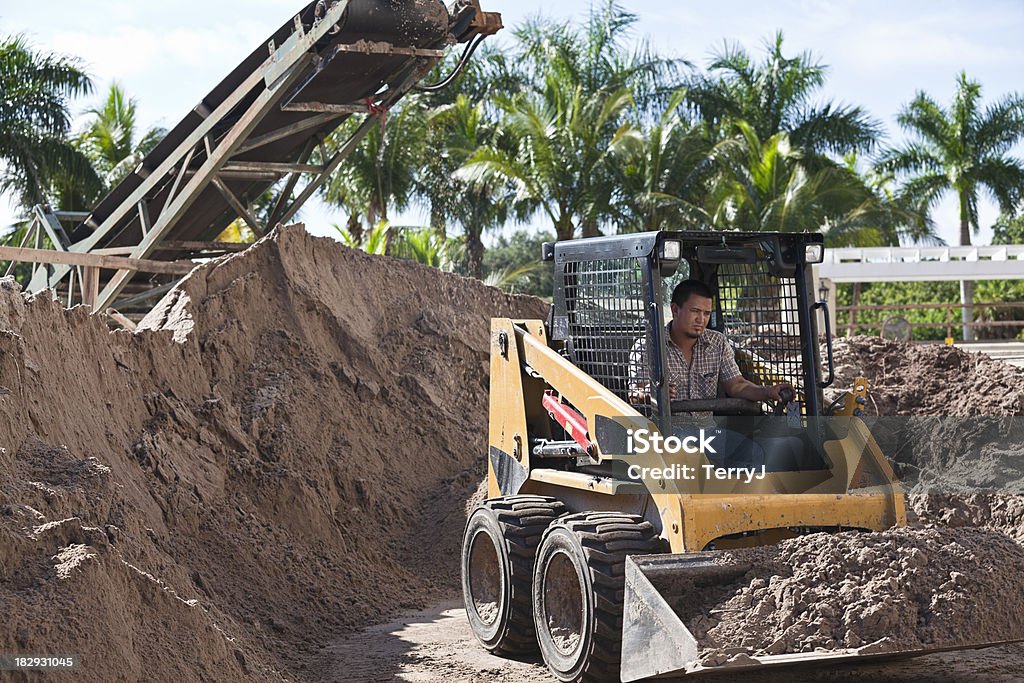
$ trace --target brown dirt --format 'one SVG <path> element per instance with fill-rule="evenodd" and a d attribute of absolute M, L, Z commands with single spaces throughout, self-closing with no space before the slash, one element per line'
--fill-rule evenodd
<path fill-rule="evenodd" d="M 477 489 L 485 451 L 489 318 L 495 314 L 543 316 L 545 306 L 536 299 L 509 296 L 479 283 L 399 260 L 366 256 L 296 228 L 284 229 L 246 252 L 200 267 L 145 320 L 140 333 L 112 332 L 82 309 L 66 311 L 42 296 L 28 301 L 9 285 L 0 292 L 0 595 L 0 652 L 82 654 L 81 680 L 268 680 L 309 678 L 316 654 L 339 635 L 381 620 L 395 610 L 427 606 L 457 583 L 458 551 L 466 501 Z"/>
<path fill-rule="evenodd" d="M 833 385 L 835 392 L 844 391 L 851 386 L 855 377 L 862 376 L 869 380 L 870 401 L 865 411 L 866 415 L 977 416 L 1009 416 L 1024 415 L 1024 370 L 979 353 L 969 353 L 952 346 L 912 344 L 868 336 L 856 336 L 834 340 L 836 380 Z"/>
<path fill-rule="evenodd" d="M 704 664 L 717 665 L 756 656 L 856 647 L 862 652 L 916 650 L 965 644 L 965 637 L 978 644 L 1024 637 L 1024 584 L 1018 579 L 1024 572 L 1024 549 L 1003 533 L 969 528 L 931 528 L 927 529 L 897 529 L 877 534 L 817 534 L 754 550 L 726 552 L 721 560 L 751 564 L 754 568 L 735 583 L 707 589 L 700 613 L 688 622 L 702 648 Z M 995 614 L 991 607 L 997 604 L 1003 607 Z"/>
<path fill-rule="evenodd" d="M 921 345 L 861 336 L 836 340 L 835 347 L 837 377 L 832 393 L 847 389 L 858 375 L 868 378 L 869 400 L 864 410 L 882 450 L 891 457 L 905 489 L 917 492 L 967 493 L 982 490 L 1024 494 L 1024 420 L 1017 419 L 1024 414 L 1024 370 L 981 354 L 943 345 Z"/>

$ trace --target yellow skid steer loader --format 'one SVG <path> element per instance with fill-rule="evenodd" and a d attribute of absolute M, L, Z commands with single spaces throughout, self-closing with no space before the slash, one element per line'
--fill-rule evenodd
<path fill-rule="evenodd" d="M 492 319 L 491 337 L 488 499 L 470 515 L 463 540 L 462 583 L 468 620 L 481 645 L 499 655 L 539 651 L 551 672 L 561 681 L 634 680 L 699 673 L 715 668 L 700 659 L 701 643 L 686 625 L 711 587 L 738 579 L 751 568 L 725 558 L 721 551 L 762 546 L 813 532 L 878 531 L 907 525 L 903 494 L 891 467 L 859 415 L 868 389 L 861 379 L 839 400 L 826 405 L 822 390 L 832 382 L 833 364 L 826 303 L 813 301 L 812 264 L 823 260 L 823 237 L 818 234 L 676 232 L 664 231 L 545 244 L 543 258 L 554 265 L 553 307 L 547 320 Z M 716 296 L 709 327 L 725 335 L 746 380 L 762 386 L 786 384 L 794 389 L 780 401 L 759 403 L 721 396 L 712 400 L 673 400 L 666 380 L 668 299 L 676 282 L 690 279 L 705 283 Z M 700 440 L 701 448 L 668 451 L 669 437 L 695 445 L 697 422 L 716 434 L 731 428 L 759 457 L 746 476 L 731 477 L 729 462 Z M 817 661 L 841 661 L 920 654 L 875 648 L 744 656 L 729 671 Z M 823 321 L 827 353 L 819 352 L 819 319 Z M 662 436 L 662 448 L 650 448 L 652 434 Z M 646 432 L 646 453 L 636 445 Z"/>

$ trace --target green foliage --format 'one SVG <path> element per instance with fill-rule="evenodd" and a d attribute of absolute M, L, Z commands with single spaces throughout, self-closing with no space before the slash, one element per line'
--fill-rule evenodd
<path fill-rule="evenodd" d="M 881 170 L 902 179 L 902 195 L 922 213 L 929 213 L 946 193 L 956 194 L 960 211 L 961 245 L 971 244 L 971 233 L 979 231 L 978 208 L 980 194 L 984 190 L 997 200 L 1004 214 L 1014 214 L 1024 191 L 1024 162 L 1010 154 L 1011 150 L 1024 139 L 1024 98 L 1016 94 L 1007 95 L 985 109 L 981 107 L 981 85 L 961 73 L 957 82 L 952 104 L 948 108 L 940 105 L 926 93 L 920 92 L 898 117 L 901 127 L 914 136 L 906 145 L 885 151 L 878 165 Z"/>
<path fill-rule="evenodd" d="M 712 146 L 702 129 L 684 118 L 683 106 L 686 90 L 679 90 L 670 99 L 667 107 L 660 117 L 647 126 L 640 119 L 625 124 L 616 133 L 609 146 L 614 158 L 613 171 L 618 188 L 613 206 L 616 210 L 615 219 L 620 232 L 635 232 L 664 229 L 706 229 L 709 219 L 702 206 L 707 184 L 715 169 L 708 161 Z"/>
<path fill-rule="evenodd" d="M 431 228 L 407 228 L 398 232 L 391 247 L 393 255 L 450 272 L 454 271 L 461 266 L 465 256 L 465 247 L 462 239 L 443 236 Z"/>
<path fill-rule="evenodd" d="M 553 288 L 553 264 L 541 262 L 541 251 L 543 243 L 554 241 L 554 235 L 550 233 L 534 234 L 525 230 L 519 230 L 506 237 L 502 236 L 485 254 L 485 280 L 508 291 L 523 294 L 529 294 L 547 299 L 551 299 Z"/>
<path fill-rule="evenodd" d="M 140 136 L 137 124 L 137 101 L 128 96 L 118 84 L 113 83 L 101 105 L 86 110 L 87 119 L 83 128 L 72 140 L 72 145 L 88 159 L 92 170 L 91 174 L 59 172 L 52 182 L 53 194 L 57 206 L 67 211 L 90 211 L 103 195 L 129 175 L 168 132 L 158 127 L 149 129 Z M 92 181 L 93 174 L 99 179 L 98 183 Z"/>
<path fill-rule="evenodd" d="M 980 281 L 976 283 L 974 293 L 975 301 L 980 303 L 1015 302 L 1024 302 L 1024 280 L 1000 280 L 998 281 Z M 978 321 L 1024 321 L 1024 307 L 1010 307 L 976 306 L 974 310 L 974 319 Z M 992 326 L 977 328 L 979 337 L 989 339 L 1024 338 L 1024 326 Z"/>
<path fill-rule="evenodd" d="M 370 231 L 353 233 L 350 229 L 335 225 L 335 229 L 339 234 L 340 241 L 351 248 L 360 249 L 368 254 L 383 255 L 387 252 L 387 246 L 392 234 L 392 228 L 390 222 L 382 220 L 375 225 Z"/>
<path fill-rule="evenodd" d="M 1024 244 L 1024 215 L 1010 216 L 1004 213 L 1000 216 L 992 227 L 993 232 L 992 245 L 999 245 Z"/>
<path fill-rule="evenodd" d="M 372 125 L 365 133 L 363 139 L 331 178 L 323 191 L 327 202 L 343 208 L 367 230 L 388 219 L 393 210 L 402 211 L 410 206 L 416 189 L 416 175 L 428 151 L 421 142 L 425 138 L 426 110 L 422 97 L 408 96 L 388 114 L 383 125 Z M 353 116 L 327 138 L 326 147 L 329 159 L 339 150 L 359 128 L 362 120 Z M 350 230 L 359 228 L 350 223 Z"/>
<path fill-rule="evenodd" d="M 910 304 L 951 304 L 952 308 L 885 310 L 870 308 L 858 311 L 856 334 L 878 334 L 884 321 L 891 317 L 904 317 L 914 326 L 914 340 L 941 340 L 946 338 L 948 321 L 954 340 L 963 340 L 959 305 L 960 299 L 959 283 L 954 281 L 936 281 L 932 282 L 897 282 L 865 283 L 861 285 L 859 305 L 870 307 Z M 978 281 L 975 290 L 975 300 L 979 303 L 1024 302 L 1024 281 Z M 974 306 L 975 321 L 998 320 L 1024 320 L 1024 308 L 1013 308 Z M 993 326 L 976 328 L 979 338 L 996 339 L 1017 337 L 1024 328 Z M 837 306 L 851 306 L 854 285 L 842 284 L 837 287 Z M 837 311 L 837 335 L 846 335 L 850 318 L 850 311 Z M 925 323 L 936 323 L 936 327 L 920 327 Z"/>
<path fill-rule="evenodd" d="M 454 238 L 447 238 L 428 228 L 400 228 L 392 225 L 387 221 L 380 221 L 371 231 L 362 233 L 357 237 L 346 228 L 335 225 L 340 241 L 347 246 L 376 255 L 389 255 L 413 261 L 447 271 L 454 271 L 460 267 L 464 259 L 464 248 L 461 240 Z"/>
<path fill-rule="evenodd" d="M 583 27 L 536 17 L 515 31 L 517 60 L 526 75 L 527 86 L 515 95 L 498 95 L 494 100 L 501 114 L 502 136 L 510 141 L 506 146 L 484 145 L 470 158 L 457 175 L 472 185 L 504 182 L 514 186 L 516 203 L 529 211 L 539 211 L 549 220 L 559 239 L 571 239 L 579 229 L 584 237 L 598 235 L 615 217 L 616 178 L 610 146 L 626 115 L 635 108 L 646 113 L 671 90 L 680 63 L 656 56 L 644 42 L 635 50 L 627 49 L 621 41 L 637 18 L 612 2 L 595 6 Z"/>
<path fill-rule="evenodd" d="M 499 148 L 504 144 L 499 131 L 483 103 L 473 103 L 466 95 L 460 94 L 449 104 L 436 107 L 428 116 L 428 134 L 443 152 L 429 155 L 422 173 L 422 193 L 428 197 L 432 216 L 432 227 L 442 232 L 450 219 L 458 224 L 463 231 L 469 271 L 473 276 L 479 278 L 483 277 L 484 233 L 503 225 L 513 211 L 514 193 L 512 186 L 495 176 L 483 177 L 476 182 L 468 182 L 456 172 L 481 147 Z"/>
<path fill-rule="evenodd" d="M 70 120 L 69 99 L 91 92 L 92 83 L 83 70 L 80 60 L 33 51 L 22 36 L 0 38 L 0 160 L 4 167 L 0 174 L 0 191 L 13 193 L 24 209 L 52 200 L 51 189 L 59 177 L 77 177 L 89 192 L 97 192 L 101 182 L 86 156 L 69 142 Z"/>
<path fill-rule="evenodd" d="M 832 103 L 816 104 L 814 98 L 825 84 L 828 67 L 816 61 L 806 52 L 790 57 L 783 55 L 783 34 L 779 30 L 773 40 L 766 43 L 764 60 L 757 64 L 743 46 L 726 44 L 714 57 L 708 67 L 709 74 L 694 78 L 687 99 L 708 128 L 719 131 L 718 137 L 728 136 L 734 120 L 746 120 L 759 139 L 767 140 L 779 133 L 788 133 L 793 145 L 816 155 L 872 151 L 881 135 L 881 126 L 859 107 L 839 106 Z"/>
<path fill-rule="evenodd" d="M 127 95 L 117 83 L 113 82 L 102 105 L 87 110 L 88 121 L 76 141 L 77 146 L 89 157 L 97 171 L 103 177 L 107 188 L 111 188 L 127 176 L 166 135 L 167 131 L 157 126 L 146 131 L 140 136 L 137 124 L 137 101 Z"/>
<path fill-rule="evenodd" d="M 959 288 L 957 282 L 916 282 L 894 283 L 862 283 L 858 305 L 871 307 L 906 304 L 959 303 Z M 946 309 L 904 310 L 880 310 L 876 308 L 857 311 L 856 318 L 859 326 L 854 330 L 854 334 L 878 334 L 884 321 L 892 317 L 905 317 L 914 327 L 913 334 L 915 340 L 943 340 L 946 336 L 946 327 L 918 327 L 922 323 L 945 323 L 948 315 Z M 853 285 L 843 284 L 837 287 L 837 306 L 851 306 Z M 851 314 L 846 311 L 837 311 L 837 335 L 846 335 Z M 954 339 L 960 337 L 959 308 L 953 308 L 951 320 Z"/>

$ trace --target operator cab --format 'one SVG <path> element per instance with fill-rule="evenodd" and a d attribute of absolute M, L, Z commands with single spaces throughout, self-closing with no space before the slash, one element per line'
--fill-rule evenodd
<path fill-rule="evenodd" d="M 733 233 L 661 231 L 545 244 L 544 259 L 554 263 L 554 294 L 548 332 L 550 340 L 562 343 L 562 352 L 570 361 L 650 419 L 678 418 L 696 413 L 713 414 L 717 425 L 743 432 L 770 454 L 776 470 L 817 469 L 828 466 L 818 454 L 822 436 L 816 418 L 824 414 L 822 389 L 832 381 L 831 341 L 828 345 L 828 373 L 822 373 L 817 318 L 825 303 L 813 301 L 811 265 L 823 259 L 823 236 L 816 233 Z M 791 384 L 796 394 L 780 405 L 726 398 L 719 387 L 719 398 L 709 401 L 670 401 L 666 372 L 666 325 L 671 319 L 670 298 L 676 283 L 689 279 L 702 281 L 716 294 L 709 327 L 726 335 L 744 377 L 757 385 Z M 649 350 L 646 367 L 630 366 L 630 352 L 641 339 Z M 639 398 L 629 388 L 639 372 L 650 385 L 649 397 Z"/>

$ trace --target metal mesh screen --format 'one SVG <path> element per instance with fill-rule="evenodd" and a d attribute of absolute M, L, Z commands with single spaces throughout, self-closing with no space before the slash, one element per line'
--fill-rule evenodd
<path fill-rule="evenodd" d="M 724 264 L 719 267 L 718 278 L 719 309 L 715 314 L 722 316 L 715 326 L 724 332 L 737 351 L 737 361 L 745 377 L 758 384 L 769 385 L 788 382 L 796 389 L 798 400 L 804 400 L 803 384 L 804 378 L 799 318 L 799 301 L 796 279 L 789 277 L 778 277 L 770 273 L 765 259 L 761 259 L 755 264 Z"/>
<path fill-rule="evenodd" d="M 630 392 L 630 384 L 650 387 L 650 366 L 630 363 L 631 351 L 649 342 L 648 276 L 646 259 L 621 258 L 602 260 L 567 262 L 563 269 L 565 308 L 568 318 L 568 346 L 570 361 L 621 398 L 630 402 L 646 415 L 653 414 L 649 396 L 638 396 L 636 391 Z"/>

